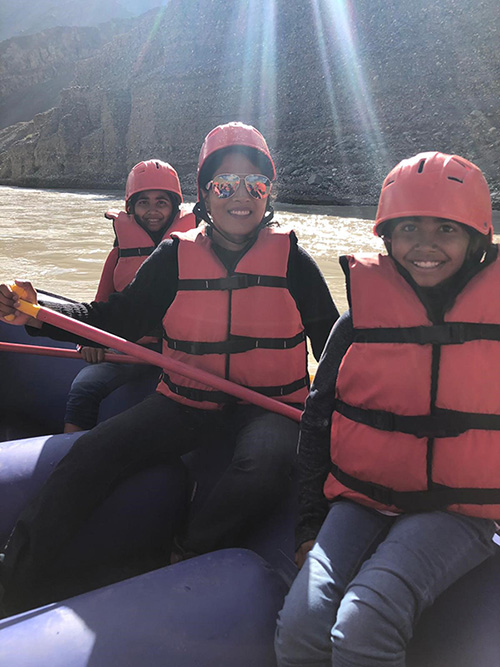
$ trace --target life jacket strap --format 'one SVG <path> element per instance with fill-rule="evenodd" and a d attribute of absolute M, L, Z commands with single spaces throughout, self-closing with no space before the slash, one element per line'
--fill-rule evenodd
<path fill-rule="evenodd" d="M 343 485 L 384 505 L 396 507 L 403 511 L 410 512 L 420 512 L 441 509 L 454 504 L 481 505 L 500 504 L 500 488 L 453 488 L 438 484 L 433 484 L 431 489 L 416 491 L 400 491 L 378 484 L 361 480 L 343 471 L 337 465 L 332 464 L 330 473 Z"/>
<path fill-rule="evenodd" d="M 410 343 L 420 345 L 454 345 L 476 340 L 500 340 L 500 325 L 496 324 L 461 322 L 449 322 L 437 325 L 409 327 L 354 329 L 354 343 Z"/>
<path fill-rule="evenodd" d="M 290 338 L 257 338 L 231 335 L 227 341 L 209 342 L 188 341 L 173 339 L 164 334 L 164 339 L 170 349 L 193 355 L 220 354 L 234 354 L 243 353 L 255 349 L 269 349 L 282 350 L 294 348 L 305 340 L 305 333 L 303 331 Z"/>
<path fill-rule="evenodd" d="M 437 409 L 433 415 L 425 415 L 407 416 L 379 410 L 366 409 L 350 405 L 337 399 L 335 403 L 335 410 L 348 419 L 383 431 L 404 433 L 413 435 L 419 438 L 433 438 L 456 437 L 470 429 L 479 430 L 500 430 L 500 415 L 494 414 L 470 413 L 441 409 Z"/>
<path fill-rule="evenodd" d="M 221 391 L 211 390 L 206 390 L 174 384 L 167 373 L 163 373 L 161 379 L 173 393 L 188 399 L 199 402 L 208 402 L 224 404 L 240 400 Z M 275 397 L 280 397 L 289 395 L 305 387 L 309 387 L 309 375 L 305 377 L 283 386 L 247 387 L 247 388 L 266 396 Z"/>
<path fill-rule="evenodd" d="M 221 278 L 203 279 L 178 279 L 178 290 L 189 291 L 199 291 L 208 290 L 223 291 L 243 289 L 256 286 L 282 288 L 287 288 L 288 286 L 286 277 L 282 277 L 265 275 L 243 274 L 235 274 Z"/>
<path fill-rule="evenodd" d="M 119 249 L 119 258 L 126 257 L 149 256 L 154 252 L 155 248 L 154 246 L 150 247 L 144 247 Z"/>

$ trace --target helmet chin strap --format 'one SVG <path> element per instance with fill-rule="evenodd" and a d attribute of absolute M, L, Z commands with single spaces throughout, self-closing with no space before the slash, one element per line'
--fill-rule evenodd
<path fill-rule="evenodd" d="M 198 217 L 202 219 L 207 223 L 209 236 L 212 236 L 214 230 L 227 241 L 235 245 L 243 247 L 251 241 L 257 236 L 261 229 L 268 225 L 273 218 L 274 214 L 274 210 L 272 206 L 268 205 L 266 213 L 256 229 L 242 241 L 236 241 L 231 238 L 216 226 L 209 214 L 205 206 L 197 202 L 192 212 Z"/>

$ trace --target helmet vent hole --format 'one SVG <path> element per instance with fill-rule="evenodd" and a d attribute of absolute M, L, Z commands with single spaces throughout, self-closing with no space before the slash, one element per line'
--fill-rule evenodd
<path fill-rule="evenodd" d="M 424 167 L 426 159 L 422 159 L 419 164 L 417 171 L 419 174 L 423 172 Z"/>
<path fill-rule="evenodd" d="M 395 181 L 395 179 L 393 179 L 389 181 L 385 184 L 385 188 L 386 187 L 394 183 Z"/>
<path fill-rule="evenodd" d="M 463 183 L 463 180 L 456 177 L 450 176 L 446 177 L 450 180 L 455 181 L 461 183 Z"/>

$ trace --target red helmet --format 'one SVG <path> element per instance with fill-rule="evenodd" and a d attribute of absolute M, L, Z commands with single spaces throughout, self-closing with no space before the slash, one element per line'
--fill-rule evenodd
<path fill-rule="evenodd" d="M 177 195 L 179 199 L 179 203 L 183 201 L 182 193 L 177 172 L 170 164 L 159 160 L 151 159 L 137 164 L 133 167 L 128 176 L 125 189 L 125 204 L 128 205 L 129 200 L 136 193 L 146 190 L 164 190 Z"/>
<path fill-rule="evenodd" d="M 217 151 L 224 148 L 232 146 L 243 146 L 253 148 L 264 154 L 270 164 L 272 172 L 272 181 L 276 176 L 275 166 L 265 140 L 261 133 L 254 127 L 240 122 L 231 122 L 226 124 L 217 126 L 207 135 L 201 148 L 198 164 L 198 199 L 200 196 L 200 187 L 199 178 L 201 170 L 208 157 Z"/>
<path fill-rule="evenodd" d="M 473 228 L 484 235 L 492 235 L 492 211 L 489 187 L 481 170 L 475 165 L 462 157 L 435 152 L 425 152 L 402 161 L 391 170 L 385 179 L 381 191 L 373 233 L 379 235 L 380 225 L 386 221 L 393 219 L 416 216 L 427 216 L 452 220 Z"/>

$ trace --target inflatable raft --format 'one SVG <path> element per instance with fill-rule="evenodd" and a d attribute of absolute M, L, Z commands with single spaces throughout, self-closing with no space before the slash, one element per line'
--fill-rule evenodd
<path fill-rule="evenodd" d="M 69 599 L 0 621 L 0 665 L 19 667 L 77 667 L 140 666 L 259 667 L 274 666 L 273 637 L 276 616 L 295 573 L 293 557 L 294 496 L 250 533 L 238 549 L 222 550 L 130 578 Z M 4 543 L 24 505 L 32 498 L 78 435 L 53 435 L 61 432 L 65 401 L 71 381 L 82 365 L 81 361 L 0 351 L 0 542 Z M 196 502 L 202 502 L 204 492 L 214 483 L 231 454 L 219 442 L 216 456 L 201 453 L 188 456 L 177 466 L 155 466 L 123 482 L 89 520 L 62 558 L 67 565 L 91 564 L 97 549 L 100 560 L 152 552 L 165 540 L 165 531 L 174 531 L 187 508 L 190 491 L 197 484 Z M 451 587 L 421 619 L 409 650 L 407 667 L 489 667 L 500 663 L 500 595 L 500 553 Z M 101 404 L 100 419 L 105 419 L 135 403 L 154 388 L 157 371 L 152 368 L 150 377 L 119 389 Z M 71 348 L 68 344 L 27 336 L 23 328 L 0 324 L 0 341 Z"/>

